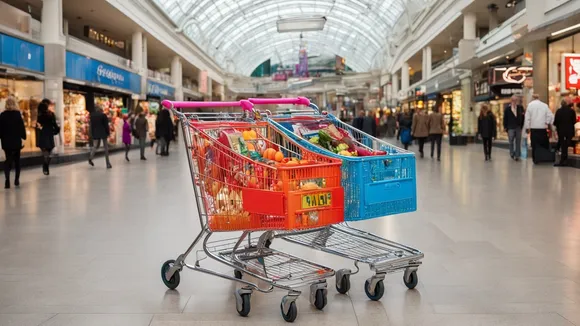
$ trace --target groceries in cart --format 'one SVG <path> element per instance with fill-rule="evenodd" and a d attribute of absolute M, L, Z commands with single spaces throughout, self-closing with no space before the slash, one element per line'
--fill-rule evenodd
<path fill-rule="evenodd" d="M 300 136 L 317 146 L 343 156 L 372 156 L 387 155 L 387 151 L 377 150 L 373 150 L 358 143 L 351 133 L 344 129 L 335 126 L 327 119 L 315 120 L 308 122 L 299 122 L 291 124 L 294 133 Z"/>
<path fill-rule="evenodd" d="M 302 229 L 322 226 L 343 221 L 343 191 L 340 185 L 340 160 L 334 159 L 306 150 L 277 130 L 270 127 L 269 122 L 227 122 L 190 122 L 195 145 L 192 151 L 193 158 L 200 170 L 200 178 L 208 213 L 208 226 L 215 231 L 275 229 Z"/>

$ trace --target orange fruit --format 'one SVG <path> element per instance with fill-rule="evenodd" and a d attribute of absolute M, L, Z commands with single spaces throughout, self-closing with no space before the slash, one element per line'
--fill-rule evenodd
<path fill-rule="evenodd" d="M 307 160 L 300 160 L 299 163 L 302 164 L 309 164 L 309 161 Z"/>
<path fill-rule="evenodd" d="M 270 160 L 275 160 L 276 150 L 272 148 L 268 148 L 265 152 L 264 157 Z"/>
<path fill-rule="evenodd" d="M 246 130 L 242 132 L 243 139 L 245 140 L 249 140 L 250 138 L 250 131 Z"/>
<path fill-rule="evenodd" d="M 299 164 L 298 161 L 290 160 L 292 161 L 287 162 L 286 165 L 297 165 Z"/>
<path fill-rule="evenodd" d="M 249 138 L 252 139 L 257 139 L 257 132 L 254 130 L 249 130 L 248 133 Z"/>
<path fill-rule="evenodd" d="M 284 158 L 284 156 L 282 152 L 278 151 L 279 152 L 276 152 L 274 156 L 274 160 L 277 162 L 281 162 Z"/>
<path fill-rule="evenodd" d="M 251 143 L 246 143 L 247 149 L 250 151 L 255 151 L 255 146 Z"/>

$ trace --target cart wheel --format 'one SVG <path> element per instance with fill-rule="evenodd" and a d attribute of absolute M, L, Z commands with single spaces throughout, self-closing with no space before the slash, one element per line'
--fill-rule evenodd
<path fill-rule="evenodd" d="M 418 282 L 418 278 L 417 273 L 416 271 L 412 271 L 409 276 L 409 280 L 407 281 L 403 275 L 404 284 L 409 288 L 407 289 L 413 289 L 417 286 Z"/>
<path fill-rule="evenodd" d="M 338 292 L 342 294 L 346 294 L 350 289 L 351 284 L 350 283 L 350 275 L 348 274 L 344 274 L 341 279 L 336 281 L 336 288 Z"/>
<path fill-rule="evenodd" d="M 241 271 L 239 270 L 234 270 L 234 277 L 237 279 L 242 279 L 243 277 L 243 275 Z"/>
<path fill-rule="evenodd" d="M 250 304 L 251 294 L 247 293 L 243 294 L 241 294 L 242 302 L 242 308 L 240 311 L 237 306 L 236 304 L 236 309 L 240 316 L 247 317 L 250 312 L 251 306 Z"/>
<path fill-rule="evenodd" d="M 179 271 L 175 271 L 175 272 L 169 280 L 166 279 L 166 272 L 175 264 L 175 260 L 168 260 L 162 265 L 161 272 L 161 277 L 163 282 L 168 288 L 173 290 L 173 289 L 177 288 L 180 282 L 180 276 Z"/>
<path fill-rule="evenodd" d="M 318 289 L 316 292 L 315 296 L 315 300 L 314 305 L 318 310 L 322 310 L 327 304 L 327 296 L 324 289 Z"/>
<path fill-rule="evenodd" d="M 287 314 L 284 313 L 283 304 L 282 302 L 280 306 L 282 316 L 285 321 L 288 322 L 294 322 L 297 317 L 297 309 L 296 304 L 294 301 L 290 303 L 289 309 Z"/>
<path fill-rule="evenodd" d="M 370 295 L 369 289 L 370 283 L 368 279 L 365 283 L 365 292 L 369 299 L 376 301 L 380 300 L 384 294 L 384 285 L 382 280 L 378 281 L 375 287 L 374 291 L 374 295 Z"/>

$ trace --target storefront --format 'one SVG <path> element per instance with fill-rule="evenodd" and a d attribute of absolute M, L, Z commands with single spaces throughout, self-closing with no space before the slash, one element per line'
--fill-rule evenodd
<path fill-rule="evenodd" d="M 89 115 L 99 106 L 109 117 L 110 125 L 110 136 L 108 140 L 111 145 L 121 145 L 122 129 L 122 115 L 128 112 L 131 102 L 131 95 L 140 94 L 141 77 L 136 74 L 72 52 L 66 51 L 66 81 L 64 85 L 64 126 L 63 130 L 65 147 L 86 147 L 90 145 Z"/>
<path fill-rule="evenodd" d="M 580 33 L 555 40 L 550 40 L 548 46 L 548 87 L 549 105 L 552 111 L 558 109 L 563 96 L 567 94 L 577 96 L 580 88 L 580 68 L 578 64 L 580 57 Z"/>
<path fill-rule="evenodd" d="M 147 80 L 147 97 L 145 101 L 139 101 L 139 110 L 144 112 L 149 125 L 149 139 L 155 139 L 155 122 L 160 109 L 161 109 L 161 102 L 166 99 L 173 100 L 175 97 L 175 88 L 171 86 L 150 80 Z"/>
<path fill-rule="evenodd" d="M 511 98 L 513 95 L 522 96 L 525 82 L 532 78 L 533 71 L 533 67 L 512 66 L 490 67 L 486 75 L 488 80 L 480 80 L 474 83 L 474 91 L 475 113 L 479 115 L 482 105 L 487 105 L 496 118 L 497 126 L 497 133 L 498 139 L 507 140 L 508 136 L 503 127 L 504 111 L 505 107 L 511 103 Z"/>
<path fill-rule="evenodd" d="M 38 105 L 44 96 L 44 84 L 43 80 L 44 68 L 44 47 L 39 45 L 0 33 L 0 112 L 4 111 L 6 100 L 9 96 L 15 96 L 25 123 L 27 138 L 24 142 L 24 146 L 23 151 L 36 151 L 36 135 L 35 130 Z"/>
<path fill-rule="evenodd" d="M 422 109 L 426 107 L 425 96 L 425 87 L 418 87 L 414 89 L 407 92 L 407 98 L 401 101 L 402 111 L 409 111 L 412 115 L 418 110 Z"/>
<path fill-rule="evenodd" d="M 460 80 L 458 76 L 459 72 L 452 69 L 427 82 L 425 86 L 426 96 L 426 106 L 428 113 L 432 113 L 434 108 L 439 107 L 446 123 L 445 135 L 448 135 L 450 130 L 457 135 L 463 134 L 462 125 L 462 117 L 463 101 Z"/>

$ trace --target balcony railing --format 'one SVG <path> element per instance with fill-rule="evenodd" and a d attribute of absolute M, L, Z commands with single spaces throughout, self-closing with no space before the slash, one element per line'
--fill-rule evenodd
<path fill-rule="evenodd" d="M 157 71 L 152 70 L 148 70 L 148 77 L 151 78 L 159 80 L 167 83 L 171 83 L 171 76 L 168 74 Z"/>
<path fill-rule="evenodd" d="M 69 35 L 67 38 L 67 49 L 77 53 L 83 55 L 99 60 L 112 65 L 131 70 L 137 70 L 132 61 L 112 53 L 99 48 L 93 45 L 75 37 Z"/>

